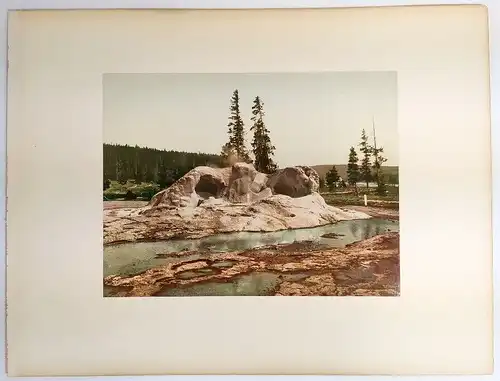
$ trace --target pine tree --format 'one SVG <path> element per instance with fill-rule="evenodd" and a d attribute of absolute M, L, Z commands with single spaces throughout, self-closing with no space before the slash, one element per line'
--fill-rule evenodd
<path fill-rule="evenodd" d="M 142 170 L 142 176 L 144 181 L 148 183 L 154 182 L 153 175 L 153 173 L 151 172 L 147 163 L 145 163 Z"/>
<path fill-rule="evenodd" d="M 325 179 L 323 177 L 319 177 L 319 189 L 321 190 L 325 188 Z"/>
<path fill-rule="evenodd" d="M 368 137 L 364 129 L 362 131 L 360 146 L 360 150 L 363 156 L 361 163 L 360 174 L 360 179 L 366 182 L 367 189 L 369 187 L 369 183 L 372 179 L 371 167 L 371 163 L 370 159 L 372 147 L 368 144 Z"/>
<path fill-rule="evenodd" d="M 119 158 L 118 157 L 116 164 L 116 178 L 119 183 L 123 185 L 127 183 L 127 176 L 124 168 L 124 164 L 122 160 Z"/>
<path fill-rule="evenodd" d="M 270 139 L 269 132 L 266 127 L 263 120 L 264 115 L 263 107 L 264 105 L 259 96 L 257 96 L 254 101 L 252 108 L 252 115 L 251 119 L 254 125 L 250 129 L 253 133 L 252 150 L 255 158 L 254 163 L 257 170 L 261 172 L 269 174 L 276 171 L 277 167 L 272 158 L 274 154 L 275 148 L 272 144 Z"/>
<path fill-rule="evenodd" d="M 135 184 L 141 184 L 143 180 L 143 171 L 140 167 L 138 150 L 136 153 L 134 163 L 134 178 Z M 136 148 L 138 148 L 137 145 Z"/>
<path fill-rule="evenodd" d="M 358 195 L 357 183 L 360 179 L 360 175 L 358 163 L 358 157 L 354 147 L 350 147 L 350 151 L 349 156 L 347 168 L 347 177 L 348 183 L 352 186 L 354 186 L 356 195 Z"/>
<path fill-rule="evenodd" d="M 103 191 L 107 190 L 111 186 L 111 182 L 110 180 L 111 176 L 109 174 L 106 170 L 106 168 L 103 168 Z"/>
<path fill-rule="evenodd" d="M 228 130 L 229 140 L 222 148 L 221 156 L 227 161 L 230 161 L 230 155 L 234 153 L 237 161 L 251 162 L 248 151 L 245 145 L 245 133 L 244 124 L 241 116 L 239 102 L 239 93 L 237 89 L 233 93 L 230 106 L 230 113 L 228 125 Z"/>
<path fill-rule="evenodd" d="M 326 177 L 326 183 L 330 190 L 332 190 L 335 188 L 336 188 L 339 177 L 338 172 L 335 166 L 334 166 L 327 172 Z"/>
<path fill-rule="evenodd" d="M 160 189 L 164 189 L 168 187 L 169 183 L 170 172 L 166 166 L 164 161 L 162 157 L 160 155 L 160 159 L 157 166 L 157 182 L 160 188 Z"/>
<path fill-rule="evenodd" d="M 373 164 L 374 174 L 374 178 L 377 184 L 377 193 L 381 195 L 385 193 L 385 185 L 383 177 L 382 169 L 381 168 L 383 163 L 388 160 L 380 154 L 384 152 L 382 147 L 377 147 L 376 138 L 375 125 L 373 121 L 373 134 L 374 144 L 371 148 L 372 155 L 374 160 Z"/>
<path fill-rule="evenodd" d="M 106 189 L 110 188 L 111 184 L 110 180 L 105 177 L 104 176 L 103 183 L 103 191 L 108 190 Z"/>
<path fill-rule="evenodd" d="M 155 163 L 155 166 L 152 171 L 152 182 L 159 185 L 160 173 L 160 166 L 159 160 L 160 160 L 161 162 L 161 156 L 160 159 L 157 159 Z"/>

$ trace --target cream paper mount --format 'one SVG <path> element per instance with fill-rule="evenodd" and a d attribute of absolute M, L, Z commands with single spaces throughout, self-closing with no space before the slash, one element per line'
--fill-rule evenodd
<path fill-rule="evenodd" d="M 196 10 L 18 11 L 9 13 L 7 244 L 7 304 L 8 374 L 14 376 L 197 374 L 486 374 L 492 372 L 492 249 L 488 37 L 487 7 L 473 5 L 337 9 L 241 10 Z M 395 298 L 364 297 L 102 298 L 102 209 L 103 75 L 107 73 L 267 73 L 397 71 L 397 120 L 399 140 L 401 295 Z"/>

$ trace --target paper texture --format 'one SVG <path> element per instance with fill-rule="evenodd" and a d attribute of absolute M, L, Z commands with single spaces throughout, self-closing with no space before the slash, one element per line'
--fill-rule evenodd
<path fill-rule="evenodd" d="M 301 10 L 51 11 L 12 12 L 9 17 L 7 267 L 8 373 L 13 376 L 187 374 L 481 374 L 492 372 L 492 249 L 488 38 L 487 9 L 479 5 L 386 8 Z M 103 73 L 184 73 L 305 72 L 311 71 L 397 71 L 401 222 L 401 296 L 397 298 L 354 297 L 170 298 L 102 298 L 102 165 Z"/>

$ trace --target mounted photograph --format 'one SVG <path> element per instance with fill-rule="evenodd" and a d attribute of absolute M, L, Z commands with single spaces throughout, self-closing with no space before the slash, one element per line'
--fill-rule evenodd
<path fill-rule="evenodd" d="M 398 136 L 397 123 L 397 72 L 309 72 L 305 73 L 211 74 L 103 74 L 103 293 L 104 297 L 261 296 L 400 296 Z"/>

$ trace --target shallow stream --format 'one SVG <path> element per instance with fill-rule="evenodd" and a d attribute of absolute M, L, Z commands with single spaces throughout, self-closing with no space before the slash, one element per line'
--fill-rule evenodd
<path fill-rule="evenodd" d="M 313 228 L 289 230 L 262 233 L 254 232 L 241 232 L 215 235 L 199 239 L 146 242 L 135 242 L 106 246 L 104 250 L 104 263 L 103 270 L 104 276 L 115 275 L 127 276 L 139 273 L 151 268 L 166 264 L 190 260 L 202 259 L 209 253 L 241 251 L 271 245 L 310 241 L 330 247 L 343 247 L 347 244 L 365 239 L 391 231 L 399 231 L 399 222 L 372 218 L 374 219 L 341 221 L 337 223 Z M 258 291 L 264 294 L 278 282 L 278 274 L 261 274 L 257 273 L 236 277 L 232 283 L 213 283 L 207 284 L 198 292 L 217 295 L 243 295 L 252 294 Z M 232 265 L 221 261 L 214 263 L 213 267 L 222 269 Z M 176 293 L 180 296 L 184 291 L 181 287 L 167 292 Z M 175 255 L 183 251 L 198 251 L 194 254 Z M 190 286 L 189 296 L 197 292 L 195 286 Z M 322 237 L 328 233 L 332 238 Z"/>

